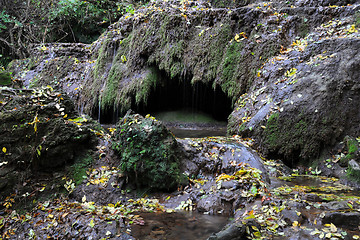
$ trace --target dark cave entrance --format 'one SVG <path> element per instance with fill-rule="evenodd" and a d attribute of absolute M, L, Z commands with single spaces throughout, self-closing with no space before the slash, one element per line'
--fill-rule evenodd
<path fill-rule="evenodd" d="M 137 106 L 133 106 L 133 109 L 137 112 L 143 115 L 150 114 L 156 116 L 156 113 L 170 111 L 182 111 L 205 114 L 217 121 L 226 122 L 229 115 L 232 111 L 232 104 L 231 100 L 218 86 L 214 89 L 211 83 L 196 82 L 192 85 L 190 81 L 191 77 L 187 77 L 181 80 L 179 79 L 172 79 L 164 73 L 160 73 L 159 76 L 160 80 L 157 84 L 156 88 L 152 89 L 147 100 L 147 104 L 141 104 Z"/>
<path fill-rule="evenodd" d="M 156 87 L 151 89 L 146 103 L 143 102 L 137 105 L 135 103 L 135 98 L 133 96 L 131 109 L 144 116 L 148 114 L 156 117 L 156 113 L 170 111 L 177 111 L 186 110 L 187 113 L 192 112 L 195 114 L 200 112 L 219 122 L 226 122 L 229 115 L 232 111 L 232 101 L 221 89 L 219 85 L 214 89 L 211 83 L 198 82 L 194 84 L 190 83 L 191 76 L 184 77 L 183 79 L 175 78 L 171 79 L 165 72 L 157 70 L 156 72 L 157 78 Z M 125 114 L 117 110 L 113 111 L 114 107 L 107 110 L 93 109 L 97 112 L 93 115 L 97 116 L 101 124 L 115 124 L 119 118 Z M 121 109 L 120 107 L 115 109 Z"/>

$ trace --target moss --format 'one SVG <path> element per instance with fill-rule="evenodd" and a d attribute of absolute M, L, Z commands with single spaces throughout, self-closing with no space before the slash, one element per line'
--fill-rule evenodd
<path fill-rule="evenodd" d="M 239 127 L 239 130 L 238 130 L 240 133 L 244 131 L 246 128 L 246 123 L 242 123 Z"/>
<path fill-rule="evenodd" d="M 154 68 L 151 68 L 150 71 L 145 78 L 146 79 L 143 79 L 139 86 L 140 90 L 137 91 L 135 99 L 136 104 L 144 103 L 144 105 L 147 105 L 147 100 L 149 95 L 152 88 L 156 88 L 156 84 L 158 80 L 158 77 L 156 72 Z"/>
<path fill-rule="evenodd" d="M 241 89 L 237 82 L 238 76 L 239 71 L 238 68 L 241 64 L 240 64 L 243 60 L 243 56 L 241 52 L 243 47 L 242 48 L 242 43 L 233 42 L 228 48 L 226 52 L 224 60 L 222 64 L 223 69 L 222 72 L 223 84 L 222 82 L 221 86 L 224 92 L 227 92 L 228 96 L 236 96 L 240 94 Z"/>
<path fill-rule="evenodd" d="M 180 162 L 178 156 L 176 140 L 166 128 L 166 127 L 159 122 L 150 118 L 144 118 L 139 115 L 126 115 L 118 124 L 114 137 L 112 146 L 114 150 L 122 159 L 120 167 L 138 187 L 148 187 L 152 189 L 171 190 L 177 187 L 182 182 L 182 175 L 180 172 Z"/>
<path fill-rule="evenodd" d="M 300 39 L 301 38 L 305 38 L 308 34 L 310 32 L 310 28 L 307 22 L 306 21 L 308 20 L 303 19 L 303 20 L 300 26 L 299 27 L 298 31 Z"/>
<path fill-rule="evenodd" d="M 357 11 L 355 14 L 355 26 L 356 28 L 360 27 L 360 11 Z"/>
<path fill-rule="evenodd" d="M 350 139 L 347 141 L 347 145 L 348 153 L 351 154 L 355 153 L 358 149 L 359 148 L 359 144 L 357 140 L 353 139 Z"/>
<path fill-rule="evenodd" d="M 208 50 L 210 50 L 209 52 L 209 56 L 206 58 L 210 60 L 208 67 L 208 74 L 206 74 L 206 79 L 210 80 L 214 79 L 219 74 L 221 63 L 224 57 L 224 51 L 232 35 L 231 25 L 226 23 L 223 25 L 218 26 L 215 30 L 215 37 L 211 37 L 211 41 Z"/>
<path fill-rule="evenodd" d="M 266 125 L 265 132 L 266 139 L 265 142 L 271 148 L 275 148 L 278 146 L 278 142 L 280 137 L 279 120 L 279 113 L 277 112 L 275 113 L 273 113 L 269 118 Z"/>
<path fill-rule="evenodd" d="M 7 86 L 12 84 L 12 80 L 11 75 L 9 72 L 2 71 L 4 72 L 0 72 L 0 86 Z"/>
<path fill-rule="evenodd" d="M 101 108 L 103 109 L 107 109 L 111 106 L 115 106 L 114 105 L 119 89 L 119 84 L 122 77 L 125 66 L 124 67 L 125 63 L 124 63 L 120 60 L 121 56 L 121 53 L 118 53 L 115 59 L 109 72 L 109 74 L 106 83 L 105 88 L 101 95 Z"/>
<path fill-rule="evenodd" d="M 340 160 L 340 165 L 342 166 L 346 166 L 350 160 L 355 158 L 355 154 L 358 150 L 359 148 L 359 144 L 357 140 L 348 136 L 344 138 L 344 140 L 346 143 L 347 154 L 342 158 Z"/>
<path fill-rule="evenodd" d="M 84 177 L 82 177 L 87 175 L 86 172 L 91 165 L 93 161 L 93 157 L 92 157 L 90 152 L 80 156 L 75 160 L 74 164 L 70 166 L 69 171 L 69 176 L 72 180 L 73 178 L 76 185 L 77 185 L 81 184 L 84 179 Z"/>

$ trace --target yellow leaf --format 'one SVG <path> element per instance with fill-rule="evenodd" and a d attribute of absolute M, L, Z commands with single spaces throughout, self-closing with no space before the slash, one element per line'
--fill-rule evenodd
<path fill-rule="evenodd" d="M 332 223 L 331 222 L 330 228 L 331 232 L 337 232 L 337 227 Z"/>
<path fill-rule="evenodd" d="M 257 72 L 257 77 L 260 77 L 261 75 L 260 71 Z"/>
<path fill-rule="evenodd" d="M 86 197 L 85 194 L 82 198 L 82 202 L 86 202 Z"/>
<path fill-rule="evenodd" d="M 358 235 L 353 235 L 353 239 L 360 239 L 360 236 Z"/>
<path fill-rule="evenodd" d="M 291 77 L 295 75 L 297 71 L 297 69 L 296 68 L 292 68 L 286 72 L 285 75 L 287 77 Z"/>
<path fill-rule="evenodd" d="M 94 220 L 92 219 L 89 224 L 89 225 L 92 229 L 95 225 Z"/>
<path fill-rule="evenodd" d="M 255 237 L 260 238 L 261 237 L 261 233 L 259 232 L 255 232 L 253 233 Z"/>
<path fill-rule="evenodd" d="M 299 226 L 299 225 L 298 221 L 295 221 L 291 224 L 295 227 Z"/>
<path fill-rule="evenodd" d="M 3 146 L 2 150 L 5 154 L 7 150 L 5 147 L 4 148 Z"/>

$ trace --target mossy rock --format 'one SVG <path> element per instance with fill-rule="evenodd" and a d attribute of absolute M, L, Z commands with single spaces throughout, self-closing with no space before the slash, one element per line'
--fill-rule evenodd
<path fill-rule="evenodd" d="M 354 160 L 350 160 L 348 164 L 347 175 L 347 176 L 349 179 L 358 183 L 360 183 L 360 167 L 359 163 Z"/>
<path fill-rule="evenodd" d="M 3 72 L 5 71 L 1 72 L 0 73 L 0 86 L 8 86 L 12 84 L 11 74 L 8 72 Z"/>
<path fill-rule="evenodd" d="M 346 149 L 347 153 L 344 157 L 340 159 L 340 166 L 345 167 L 347 166 L 350 160 L 356 158 L 357 153 L 359 149 L 359 142 L 354 138 L 347 136 L 344 138 L 344 142 L 346 145 Z"/>
<path fill-rule="evenodd" d="M 120 121 L 117 126 L 113 139 L 113 148 L 116 154 L 121 157 L 120 167 L 135 184 L 139 187 L 149 188 L 155 190 L 174 190 L 183 180 L 183 175 L 180 171 L 179 149 L 178 144 L 175 138 L 166 128 L 162 123 L 149 116 L 145 118 L 138 114 L 132 114 L 128 113 Z"/>

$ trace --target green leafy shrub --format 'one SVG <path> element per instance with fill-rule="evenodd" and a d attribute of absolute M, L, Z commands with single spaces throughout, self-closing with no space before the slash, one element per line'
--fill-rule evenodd
<path fill-rule="evenodd" d="M 152 189 L 163 190 L 170 190 L 176 188 L 182 180 L 183 176 L 180 172 L 180 167 L 177 141 L 165 126 L 150 116 L 144 117 L 137 114 L 133 115 L 128 114 L 118 123 L 113 139 L 113 149 L 121 158 L 120 168 L 127 174 L 131 181 L 134 181 L 138 187 L 148 187 Z"/>

